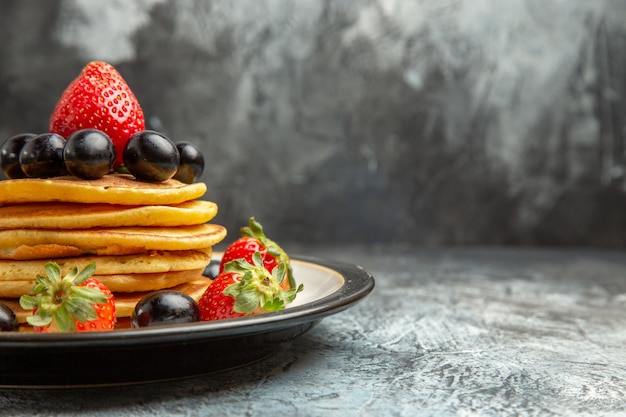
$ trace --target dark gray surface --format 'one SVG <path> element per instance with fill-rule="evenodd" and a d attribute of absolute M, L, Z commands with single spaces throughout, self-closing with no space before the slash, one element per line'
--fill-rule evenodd
<path fill-rule="evenodd" d="M 622 252 L 579 250 L 503 249 L 439 249 L 343 247 L 299 247 L 288 250 L 360 264 L 374 274 L 378 284 L 370 297 L 352 309 L 322 321 L 317 327 L 263 362 L 226 373 L 180 381 L 129 387 L 94 389 L 81 392 L 0 390 L 0 407 L 3 415 L 176 416 L 233 415 L 360 416 L 626 416 L 626 258 Z"/>
<path fill-rule="evenodd" d="M 221 205 L 218 220 L 233 231 L 253 215 L 273 230 L 278 240 L 314 241 L 512 244 L 624 245 L 626 233 L 626 197 L 622 190 L 626 110 L 626 8 L 623 0 L 484 0 L 334 0 L 176 1 L 170 0 L 99 2 L 80 0 L 0 1 L 0 139 L 25 131 L 46 131 L 50 113 L 63 90 L 89 60 L 108 60 L 122 72 L 141 102 L 151 127 L 161 129 L 175 140 L 191 140 L 201 145 L 209 164 L 203 179 L 209 186 L 207 197 Z"/>

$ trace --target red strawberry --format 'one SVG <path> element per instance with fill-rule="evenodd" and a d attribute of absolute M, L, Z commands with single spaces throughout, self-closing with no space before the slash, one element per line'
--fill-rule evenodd
<path fill-rule="evenodd" d="M 223 271 L 224 267 L 227 263 L 236 259 L 243 258 L 252 263 L 252 255 L 256 252 L 260 253 L 265 267 L 270 271 L 271 271 L 279 264 L 278 257 L 268 254 L 268 250 L 257 237 L 244 236 L 231 243 L 226 249 L 222 257 L 220 264 L 220 271 Z"/>
<path fill-rule="evenodd" d="M 285 290 L 279 284 L 285 279 L 286 271 L 286 264 L 281 264 L 271 273 L 264 267 L 261 252 L 256 252 L 252 257 L 253 264 L 242 258 L 227 263 L 224 271 L 217 276 L 198 301 L 200 312 L 200 320 L 204 321 L 217 320 L 282 310 L 287 304 L 295 299 L 297 293 L 302 291 L 302 285 L 296 288 Z"/>
<path fill-rule="evenodd" d="M 61 277 L 61 270 L 57 263 L 49 262 L 46 266 L 46 276 L 38 276 L 31 295 L 25 295 L 20 298 L 20 305 L 26 310 L 34 310 L 32 316 L 27 317 L 27 322 L 32 325 L 35 332 L 65 332 L 74 331 L 79 332 L 102 331 L 113 330 L 116 319 L 114 298 L 110 290 L 99 281 L 90 277 L 95 271 L 95 263 L 90 264 L 80 272 L 75 266 L 66 276 Z"/>
<path fill-rule="evenodd" d="M 88 64 L 81 73 L 66 89 L 61 96 L 50 118 L 50 132 L 59 134 L 67 139 L 74 132 L 82 129 L 91 128 L 103 131 L 112 139 L 116 150 L 116 156 L 115 169 L 123 164 L 123 150 L 129 138 L 137 132 L 145 129 L 144 115 L 138 101 L 125 81 L 116 69 L 108 63 L 95 61 Z"/>
<path fill-rule="evenodd" d="M 288 290 L 296 287 L 289 257 L 283 249 L 275 242 L 271 240 L 265 235 L 261 224 L 251 217 L 249 221 L 249 226 L 241 228 L 240 232 L 242 237 L 238 239 L 227 247 L 222 257 L 220 264 L 220 272 L 223 271 L 226 264 L 234 260 L 242 258 L 251 263 L 253 262 L 252 256 L 257 252 L 261 254 L 263 264 L 268 271 L 272 272 L 280 263 L 284 263 L 288 269 L 284 280 L 280 283 L 283 289 Z"/>
<path fill-rule="evenodd" d="M 217 320 L 244 316 L 244 313 L 238 313 L 233 310 L 235 299 L 232 297 L 224 294 L 224 290 L 229 286 L 238 282 L 240 275 L 232 272 L 231 273 L 221 272 L 214 280 L 201 297 L 198 302 L 200 313 L 200 320 L 204 321 Z"/>

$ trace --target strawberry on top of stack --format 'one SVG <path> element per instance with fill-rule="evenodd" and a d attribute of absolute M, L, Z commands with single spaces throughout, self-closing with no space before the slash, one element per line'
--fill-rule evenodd
<path fill-rule="evenodd" d="M 226 236 L 226 230 L 222 226 L 208 222 L 217 214 L 217 204 L 199 199 L 206 190 L 206 185 L 197 181 L 204 167 L 204 159 L 196 146 L 188 142 L 175 143 L 160 132 L 145 129 L 144 116 L 137 99 L 117 70 L 105 62 L 91 62 L 64 91 L 50 118 L 50 132 L 42 134 L 22 134 L 11 137 L 0 148 L 0 166 L 9 179 L 0 182 L 0 329 L 14 330 L 18 321 L 38 332 L 112 330 L 120 318 L 128 316 L 133 327 L 232 317 L 283 309 L 303 287 L 296 287 L 288 256 L 264 234 L 260 225 L 253 218 L 242 232 L 259 243 L 249 255 L 241 255 L 222 265 L 223 272 L 214 282 L 201 275 L 211 260 L 212 247 Z M 189 305 L 188 311 L 172 316 L 158 297 L 181 298 Z M 228 285 L 221 284 L 223 274 L 231 276 Z M 263 263 L 277 254 L 274 264 Z"/>

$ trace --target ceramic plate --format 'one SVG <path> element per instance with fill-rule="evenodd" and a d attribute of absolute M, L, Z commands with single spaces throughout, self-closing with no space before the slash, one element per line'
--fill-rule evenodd
<path fill-rule="evenodd" d="M 303 257 L 293 259 L 294 277 L 305 286 L 295 301 L 283 311 L 248 317 L 220 321 L 138 329 L 126 329 L 107 332 L 62 334 L 39 334 L 15 332 L 0 333 L 0 386 L 20 388 L 90 386 L 129 384 L 181 378 L 213 373 L 249 364 L 269 356 L 283 344 L 305 333 L 327 316 L 341 312 L 367 296 L 374 287 L 374 278 L 361 267 L 340 262 Z"/>

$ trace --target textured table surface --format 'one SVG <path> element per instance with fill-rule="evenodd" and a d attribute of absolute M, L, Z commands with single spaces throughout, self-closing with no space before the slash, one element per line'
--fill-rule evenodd
<path fill-rule="evenodd" d="M 323 320 L 316 328 L 283 347 L 275 356 L 241 369 L 190 379 L 145 385 L 81 390 L 0 390 L 0 408 L 2 415 L 176 416 L 235 415 L 356 416 L 516 416 L 598 416 L 626 415 L 626 255 L 616 251 L 517 249 L 442 249 L 333 247 L 317 248 L 297 247 L 290 251 L 356 263 L 370 271 L 376 279 L 376 287 L 369 297 L 351 309 Z"/>

